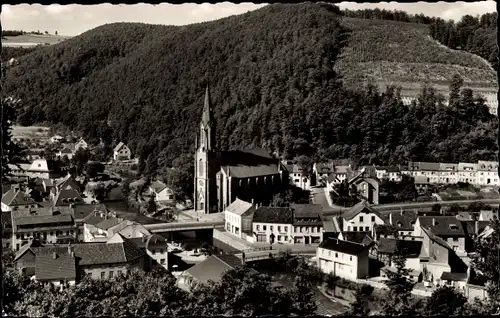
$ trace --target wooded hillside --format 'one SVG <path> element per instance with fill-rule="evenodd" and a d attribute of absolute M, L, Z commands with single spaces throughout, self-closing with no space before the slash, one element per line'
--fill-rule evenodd
<path fill-rule="evenodd" d="M 107 144 L 125 141 L 140 158 L 139 169 L 143 172 L 152 173 L 182 154 L 192 152 L 203 105 L 204 87 L 209 81 L 215 113 L 218 145 L 222 150 L 253 146 L 263 146 L 292 158 L 298 155 L 357 158 L 361 163 L 394 163 L 409 160 L 441 160 L 446 161 L 490 159 L 495 157 L 497 129 L 497 121 L 488 114 L 483 101 L 475 99 L 466 91 L 456 99 L 455 107 L 445 108 L 431 90 L 426 90 L 421 99 L 408 110 L 402 103 L 397 91 L 392 89 L 383 94 L 373 89 L 363 90 L 359 85 L 356 92 L 346 91 L 334 70 L 338 55 L 353 34 L 342 25 L 338 8 L 325 4 L 303 4 L 291 5 L 275 4 L 249 13 L 212 22 L 176 27 L 128 23 L 118 23 L 102 26 L 59 44 L 41 48 L 19 59 L 19 64 L 7 69 L 4 94 L 21 98 L 19 120 L 24 125 L 42 122 L 63 124 L 80 132 L 90 143 L 97 143 L 100 137 Z M 420 67 L 416 58 L 404 54 L 409 49 L 393 48 L 400 53 L 383 52 L 404 63 L 415 63 L 416 68 Z M 470 61 L 461 66 L 484 72 L 475 61 Z M 371 31 L 366 34 L 368 40 L 384 42 Z M 400 33 L 387 42 L 407 41 Z M 347 65 L 352 71 L 364 65 L 352 63 Z M 421 59 L 431 58 L 436 54 L 420 54 Z M 443 58 L 454 60 L 454 53 Z"/>

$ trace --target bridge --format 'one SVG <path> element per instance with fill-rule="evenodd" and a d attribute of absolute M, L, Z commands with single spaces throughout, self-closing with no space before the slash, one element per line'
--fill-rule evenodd
<path fill-rule="evenodd" d="M 228 254 L 232 254 L 241 259 L 245 262 L 250 262 L 269 259 L 279 256 L 280 253 L 285 252 L 294 255 L 311 256 L 315 256 L 316 252 L 317 246 L 292 246 L 292 247 L 283 245 L 283 248 L 262 247 L 256 248 L 252 248 L 239 251 L 225 253 Z"/>
<path fill-rule="evenodd" d="M 158 233 L 177 232 L 188 231 L 205 230 L 217 228 L 218 229 L 223 229 L 226 222 L 217 220 L 209 221 L 203 221 L 199 220 L 201 221 L 181 222 L 164 223 L 150 224 L 145 224 L 144 227 L 148 230 L 153 233 Z"/>

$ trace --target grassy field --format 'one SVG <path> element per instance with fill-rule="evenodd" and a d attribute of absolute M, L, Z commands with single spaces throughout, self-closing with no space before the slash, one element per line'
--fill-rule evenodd
<path fill-rule="evenodd" d="M 51 45 L 59 43 L 71 37 L 64 36 L 48 35 L 24 34 L 26 35 L 14 36 L 8 36 L 2 37 L 2 46 L 17 46 L 15 47 L 23 46 L 46 45 Z"/>
<path fill-rule="evenodd" d="M 382 88 L 389 84 L 393 84 L 403 86 L 407 92 L 419 91 L 425 82 L 437 87 L 439 91 L 446 93 L 448 89 L 448 82 L 454 74 L 460 74 L 464 80 L 465 85 L 476 91 L 486 92 L 495 91 L 498 86 L 496 75 L 489 65 L 480 58 L 469 53 L 452 50 L 441 45 L 428 36 L 428 30 L 426 25 L 399 22 L 393 21 L 344 18 L 342 24 L 351 30 L 347 45 L 341 54 L 340 60 L 335 69 L 343 75 L 345 83 L 350 87 L 359 87 L 361 83 L 371 82 Z"/>
<path fill-rule="evenodd" d="M 40 126 L 29 126 L 25 127 L 19 126 L 13 126 L 12 132 L 12 136 L 14 140 L 23 139 L 29 139 L 35 141 L 43 142 L 47 142 L 50 138 L 49 133 L 49 128 Z"/>
<path fill-rule="evenodd" d="M 493 187 L 477 188 L 470 187 L 467 189 L 459 189 L 449 188 L 444 191 L 439 192 L 439 196 L 445 201 L 462 200 L 468 200 L 491 199 L 496 199 L 500 197 L 497 189 Z"/>

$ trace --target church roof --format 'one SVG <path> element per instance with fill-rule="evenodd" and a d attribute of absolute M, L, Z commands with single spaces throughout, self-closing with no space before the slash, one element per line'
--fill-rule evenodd
<path fill-rule="evenodd" d="M 211 121 L 212 117 L 211 110 L 210 97 L 209 86 L 207 83 L 204 101 L 204 106 L 202 116 L 202 123 L 204 126 L 208 125 Z"/>
<path fill-rule="evenodd" d="M 265 165 L 249 166 L 245 165 L 227 166 L 223 168 L 231 177 L 240 178 L 245 178 L 262 176 L 273 175 L 279 174 L 278 166 L 275 164 L 268 164 L 270 165 Z"/>
<path fill-rule="evenodd" d="M 252 148 L 254 149 L 236 150 L 226 151 L 218 153 L 220 165 L 229 176 L 237 178 L 244 178 L 279 174 L 279 160 L 273 157 L 270 152 L 262 148 Z"/>

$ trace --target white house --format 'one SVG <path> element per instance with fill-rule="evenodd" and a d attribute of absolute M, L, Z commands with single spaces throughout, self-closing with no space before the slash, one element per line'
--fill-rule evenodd
<path fill-rule="evenodd" d="M 331 273 L 336 276 L 350 280 L 354 280 L 367 277 L 369 274 L 369 247 L 361 244 L 335 239 L 327 239 L 321 243 L 317 249 L 316 257 L 318 268 L 325 273 Z"/>
<path fill-rule="evenodd" d="M 454 184 L 458 182 L 459 181 L 458 168 L 458 164 L 450 163 L 440 163 L 440 172 L 438 182 L 441 184 Z"/>
<path fill-rule="evenodd" d="M 311 184 L 311 179 L 309 173 L 302 168 L 297 164 L 290 164 L 285 166 L 289 172 L 289 175 L 291 184 L 296 186 L 305 190 L 310 190 Z"/>
<path fill-rule="evenodd" d="M 32 162 L 32 163 L 30 167 L 27 172 L 28 176 L 31 178 L 37 178 L 49 179 L 54 177 L 52 174 L 52 170 L 50 166 L 51 162 L 45 159 L 37 159 Z"/>
<path fill-rule="evenodd" d="M 282 243 L 291 244 L 294 242 L 293 235 L 293 212 L 291 208 L 271 207 L 265 207 L 261 206 L 254 211 L 253 218 L 252 231 L 256 242 L 277 243 Z"/>
<path fill-rule="evenodd" d="M 361 231 L 372 232 L 374 225 L 381 225 L 385 223 L 380 214 L 380 213 L 372 208 L 371 208 L 364 200 L 354 206 L 349 210 L 342 215 L 343 223 L 342 229 L 347 232 L 354 231 Z"/>
<path fill-rule="evenodd" d="M 313 172 L 315 176 L 316 180 L 316 184 L 325 183 L 326 183 L 327 180 L 329 175 L 333 173 L 335 171 L 333 162 L 330 162 L 326 163 L 314 163 L 313 166 Z"/>
<path fill-rule="evenodd" d="M 422 162 L 410 162 L 408 165 L 408 169 L 409 175 L 414 176 L 412 177 L 421 176 L 427 178 L 427 183 L 434 184 L 438 184 L 441 170 L 441 166 L 440 163 Z"/>
<path fill-rule="evenodd" d="M 65 138 L 59 135 L 55 135 L 51 137 L 50 140 L 51 143 L 62 142 L 66 139 Z"/>
<path fill-rule="evenodd" d="M 472 184 L 476 184 L 477 182 L 478 167 L 477 163 L 459 163 L 458 166 L 458 182 L 460 182 Z"/>
<path fill-rule="evenodd" d="M 55 155 L 58 157 L 63 158 L 65 155 L 68 159 L 72 159 L 72 158 L 74 154 L 72 150 L 70 148 L 66 147 L 62 149 Z"/>
<path fill-rule="evenodd" d="M 319 244 L 323 239 L 324 230 L 322 216 L 323 215 L 322 206 L 318 204 L 295 204 L 291 206 L 293 214 L 293 239 L 295 244 Z"/>
<path fill-rule="evenodd" d="M 88 145 L 83 138 L 79 138 L 81 139 L 76 143 L 74 147 L 75 151 L 75 152 L 79 150 L 80 149 L 87 149 L 88 147 Z"/>
<path fill-rule="evenodd" d="M 376 177 L 380 180 L 386 179 L 395 182 L 401 182 L 402 178 L 402 175 L 399 167 L 397 166 L 375 166 Z"/>
<path fill-rule="evenodd" d="M 484 186 L 496 186 L 500 185 L 499 181 L 498 168 L 498 162 L 494 161 L 484 161 L 478 160 L 478 164 L 477 185 Z"/>
<path fill-rule="evenodd" d="M 173 203 L 175 200 L 175 196 L 172 190 L 164 183 L 160 181 L 153 181 L 149 188 L 150 192 L 150 195 L 154 196 L 154 200 L 158 203 L 162 204 L 166 204 Z"/>
<path fill-rule="evenodd" d="M 253 237 L 252 226 L 252 222 L 253 214 L 255 210 L 255 206 L 251 203 L 238 199 L 237 199 L 227 207 L 224 212 L 225 220 L 225 227 L 226 231 L 238 237 L 243 239 L 247 239 L 247 236 Z M 254 239 L 249 239 L 252 241 Z"/>
<path fill-rule="evenodd" d="M 119 142 L 115 147 L 113 151 L 113 159 L 116 161 L 126 160 L 130 160 L 131 158 L 131 151 L 129 147 L 125 144 L 123 142 Z"/>

